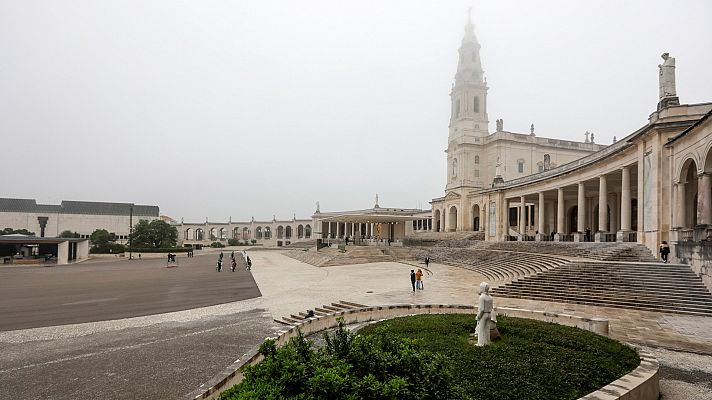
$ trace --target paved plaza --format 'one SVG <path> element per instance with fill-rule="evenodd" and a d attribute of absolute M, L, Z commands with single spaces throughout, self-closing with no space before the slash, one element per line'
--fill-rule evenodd
<path fill-rule="evenodd" d="M 414 266 L 392 262 L 319 268 L 294 260 L 276 251 L 250 251 L 255 266 L 251 272 L 262 296 L 199 308 L 121 319 L 0 332 L 0 398 L 27 399 L 111 398 L 116 399 L 142 398 L 163 399 L 185 398 L 256 346 L 280 327 L 273 319 L 339 300 L 346 300 L 369 305 L 403 303 L 475 303 L 475 286 L 484 279 L 479 274 L 460 268 L 431 263 L 432 275 L 425 275 L 425 291 L 412 293 L 408 273 Z M 661 361 L 662 388 L 665 399 L 712 399 L 712 318 L 674 315 L 599 307 L 495 298 L 495 305 L 540 309 L 609 318 L 612 336 L 623 341 L 646 345 Z M 194 258 L 195 268 L 203 267 L 218 288 L 239 284 L 229 271 L 218 274 L 213 269 L 214 256 Z M 107 263 L 77 265 L 68 268 L 103 269 L 109 271 L 120 266 Z M 158 261 L 145 260 L 135 264 L 140 268 L 163 270 Z M 33 291 L 27 290 L 16 300 L 33 298 Z M 15 268 L 1 271 L 5 274 L 26 272 Z M 94 296 L 100 299 L 114 297 L 98 291 Z M 60 269 L 47 269 L 46 273 L 58 273 Z M 210 288 L 201 286 L 202 291 L 211 292 Z M 180 268 L 194 268 L 183 263 Z"/>

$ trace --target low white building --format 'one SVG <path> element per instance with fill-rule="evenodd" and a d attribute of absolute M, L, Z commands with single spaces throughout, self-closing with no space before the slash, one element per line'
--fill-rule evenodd
<path fill-rule="evenodd" d="M 139 205 L 131 203 L 92 202 L 80 201 L 62 201 L 59 205 L 47 204 L 39 204 L 33 199 L 0 198 L 0 228 L 25 229 L 40 237 L 56 237 L 64 231 L 70 231 L 78 233 L 81 238 L 87 238 L 97 229 L 105 229 L 109 232 L 116 234 L 120 244 L 127 241 L 131 225 L 143 220 L 151 221 L 159 218 L 159 206 Z"/>

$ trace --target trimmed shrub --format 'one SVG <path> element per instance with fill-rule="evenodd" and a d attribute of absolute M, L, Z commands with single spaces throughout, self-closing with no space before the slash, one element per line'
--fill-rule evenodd
<path fill-rule="evenodd" d="M 474 315 L 446 314 L 442 315 L 424 315 L 396 318 L 367 326 L 358 332 L 362 335 L 388 335 L 417 341 L 425 349 L 444 356 L 453 372 L 455 384 L 462 389 L 468 398 L 479 399 L 517 400 L 521 399 L 574 400 L 603 387 L 635 369 L 641 362 L 635 350 L 619 342 L 581 329 L 540 321 L 502 316 L 498 316 L 497 326 L 503 338 L 487 347 L 477 347 L 467 341 L 475 326 Z"/>
<path fill-rule="evenodd" d="M 123 253 L 127 250 L 125 246 L 117 243 L 110 242 L 102 245 L 95 245 L 90 248 L 89 252 L 92 254 L 118 254 Z"/>
<path fill-rule="evenodd" d="M 210 244 L 211 249 L 212 248 L 224 248 L 225 246 L 225 245 L 219 242 L 215 241 Z"/>
<path fill-rule="evenodd" d="M 176 247 L 174 248 L 133 248 L 129 250 L 136 253 L 170 253 L 187 252 L 192 249 L 188 247 Z M 128 247 L 125 252 L 129 251 Z"/>
<path fill-rule="evenodd" d="M 240 245 L 240 241 L 237 239 L 228 239 L 228 245 L 231 246 L 238 246 Z"/>

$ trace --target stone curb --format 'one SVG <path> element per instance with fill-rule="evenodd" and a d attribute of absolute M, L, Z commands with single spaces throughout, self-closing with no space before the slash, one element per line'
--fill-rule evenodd
<path fill-rule="evenodd" d="M 394 305 L 373 306 L 330 313 L 323 316 L 308 318 L 299 323 L 277 332 L 275 338 L 277 346 L 282 346 L 301 331 L 305 336 L 338 326 L 338 319 L 342 319 L 346 325 L 365 322 L 384 320 L 404 316 L 424 314 L 474 314 L 476 309 L 473 305 L 445 304 L 392 304 Z M 659 364 L 653 356 L 643 350 L 639 350 L 641 363 L 635 370 L 604 387 L 578 400 L 657 400 L 659 395 Z M 496 312 L 501 315 L 511 316 L 546 321 L 581 328 L 604 336 L 608 335 L 608 320 L 600 318 L 588 318 L 565 314 L 559 314 L 542 311 L 507 307 L 496 307 Z M 263 358 L 256 347 L 236 361 L 221 374 L 209 382 L 210 387 L 198 389 L 187 397 L 195 400 L 214 399 L 223 391 L 242 381 L 243 375 L 240 369 L 246 365 L 253 365 L 260 362 Z"/>

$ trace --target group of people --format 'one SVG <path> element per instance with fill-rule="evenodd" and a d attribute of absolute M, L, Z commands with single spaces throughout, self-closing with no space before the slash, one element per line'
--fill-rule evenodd
<path fill-rule="evenodd" d="M 413 292 L 417 290 L 424 290 L 423 279 L 422 279 L 424 274 L 423 273 L 421 269 L 418 269 L 416 273 L 414 270 L 410 270 L 410 275 Z"/>
<path fill-rule="evenodd" d="M 216 270 L 221 273 L 224 255 L 222 251 L 219 255 L 216 266 Z M 230 256 L 231 258 L 231 272 L 235 272 L 237 265 L 234 251 L 232 251 Z M 247 271 L 251 270 L 252 261 L 248 255 L 243 251 L 243 256 L 247 265 Z"/>
<path fill-rule="evenodd" d="M 423 278 L 424 274 L 421 269 L 418 269 L 416 273 L 415 269 L 410 271 L 410 276 L 413 292 L 417 290 L 424 290 Z M 429 257 L 425 257 L 424 262 L 426 269 L 429 267 L 430 260 Z"/>
<path fill-rule="evenodd" d="M 194 256 L 194 250 L 191 248 L 187 253 L 187 257 L 189 258 L 193 258 Z"/>
<path fill-rule="evenodd" d="M 173 262 L 174 264 L 176 261 L 176 254 L 170 253 L 168 253 L 167 256 L 167 262 L 169 263 Z M 139 257 L 140 259 L 140 255 L 139 253 Z"/>

